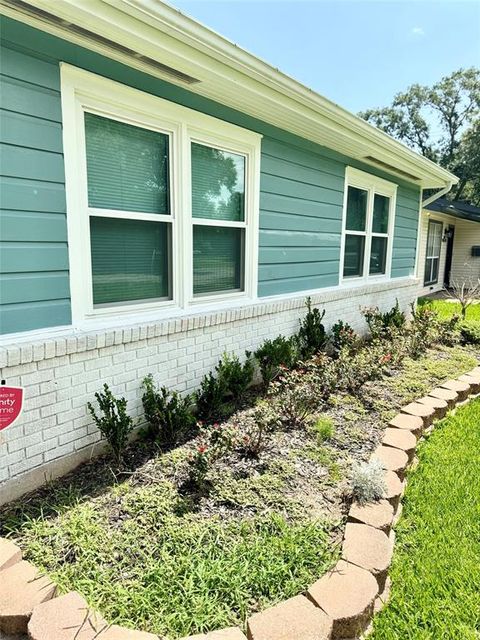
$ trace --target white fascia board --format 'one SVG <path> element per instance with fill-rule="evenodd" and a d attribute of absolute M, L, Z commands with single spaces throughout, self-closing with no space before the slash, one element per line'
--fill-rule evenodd
<path fill-rule="evenodd" d="M 323 97 L 170 6 L 156 0 L 36 0 L 30 4 L 65 20 L 67 34 L 69 22 L 91 31 L 200 80 L 199 84 L 187 85 L 179 81 L 175 83 L 192 91 L 368 164 L 365 156 L 371 156 L 404 172 L 418 177 L 418 181 L 411 181 L 423 188 L 438 188 L 458 181 L 455 176 L 349 112 Z M 142 65 L 130 57 L 122 60 L 122 56 L 87 41 L 80 44 L 152 74 L 152 70 L 142 69 Z M 51 32 L 43 23 L 37 26 Z"/>

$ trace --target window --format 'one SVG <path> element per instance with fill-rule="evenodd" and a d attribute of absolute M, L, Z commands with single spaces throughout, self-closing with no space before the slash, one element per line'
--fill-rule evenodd
<path fill-rule="evenodd" d="M 94 307 L 130 302 L 171 299 L 171 234 L 172 218 L 170 214 L 169 153 L 170 140 L 167 134 L 142 128 L 90 113 L 84 112 L 86 157 L 93 302 Z"/>
<path fill-rule="evenodd" d="M 62 99 L 69 237 L 71 264 L 72 312 L 74 322 L 118 314 L 173 309 L 177 311 L 193 307 L 256 297 L 260 135 L 67 65 L 62 64 Z"/>
<path fill-rule="evenodd" d="M 342 281 L 347 281 L 355 279 L 363 281 L 376 278 L 389 277 L 390 269 L 396 193 L 396 185 L 380 179 L 361 171 L 348 167 L 346 174 L 346 188 L 343 221 L 342 260 Z"/>
<path fill-rule="evenodd" d="M 200 296 L 217 292 L 244 291 L 245 229 L 245 180 L 246 160 L 244 156 L 198 143 L 191 144 L 192 190 L 193 244 L 193 296 Z"/>
<path fill-rule="evenodd" d="M 430 220 L 428 227 L 425 269 L 424 280 L 424 286 L 435 284 L 438 282 L 441 247 L 443 226 L 442 222 L 438 221 Z"/>

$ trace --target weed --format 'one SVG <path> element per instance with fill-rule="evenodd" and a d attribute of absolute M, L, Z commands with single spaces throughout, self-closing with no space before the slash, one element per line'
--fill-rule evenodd
<path fill-rule="evenodd" d="M 310 428 L 316 435 L 317 439 L 320 443 L 333 438 L 334 434 L 334 425 L 333 421 L 330 417 L 326 416 L 321 416 L 316 419 L 312 424 Z"/>

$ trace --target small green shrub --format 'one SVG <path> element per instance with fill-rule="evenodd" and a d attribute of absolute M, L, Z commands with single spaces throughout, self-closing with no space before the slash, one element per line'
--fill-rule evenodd
<path fill-rule="evenodd" d="M 480 344 L 480 321 L 470 320 L 466 320 L 459 324 L 462 341 L 467 344 Z"/>
<path fill-rule="evenodd" d="M 144 412 L 149 426 L 148 431 L 150 436 L 154 438 L 162 445 L 172 445 L 183 441 L 186 436 L 192 432 L 196 423 L 196 419 L 192 411 L 192 400 L 190 395 L 183 398 L 177 391 L 170 391 L 164 386 L 157 390 L 151 374 L 143 380 L 144 392 L 142 398 Z"/>
<path fill-rule="evenodd" d="M 295 339 L 279 336 L 272 340 L 267 339 L 255 352 L 254 354 L 259 364 L 263 381 L 266 387 L 280 374 L 283 368 L 292 368 L 296 363 L 298 359 L 298 348 Z"/>
<path fill-rule="evenodd" d="M 312 308 L 311 299 L 309 296 L 306 300 L 307 312 L 306 316 L 300 322 L 300 327 L 297 336 L 298 346 L 301 358 L 305 360 L 324 349 L 327 343 L 328 337 L 324 326 L 322 322 L 326 311 L 321 312 L 316 308 Z"/>
<path fill-rule="evenodd" d="M 333 354 L 337 357 L 342 349 L 347 350 L 353 352 L 359 347 L 360 339 L 358 335 L 349 324 L 340 320 L 332 326 L 331 333 L 331 341 Z"/>
<path fill-rule="evenodd" d="M 334 424 L 332 419 L 327 416 L 320 416 L 311 424 L 311 429 L 316 435 L 319 443 L 332 439 L 334 432 Z"/>
<path fill-rule="evenodd" d="M 369 462 L 357 464 L 352 468 L 350 480 L 353 497 L 361 504 L 363 504 L 379 500 L 385 496 L 386 492 L 385 475 L 385 471 L 380 460 L 373 459 Z"/>
<path fill-rule="evenodd" d="M 211 371 L 203 377 L 199 388 L 194 394 L 197 412 L 197 417 L 202 421 L 209 423 L 222 419 L 228 412 L 228 408 L 225 402 L 226 388 L 225 380 L 220 376 L 215 376 Z"/>
<path fill-rule="evenodd" d="M 239 357 L 235 354 L 229 354 L 225 352 L 216 367 L 216 370 L 218 379 L 223 381 L 224 390 L 227 395 L 231 396 L 234 406 L 238 407 L 245 395 L 248 388 L 252 383 L 255 370 L 254 360 L 250 352 L 246 352 L 246 360 L 241 364 Z"/>
<path fill-rule="evenodd" d="M 116 463 L 120 464 L 126 447 L 128 443 L 128 438 L 134 426 L 133 420 L 127 413 L 127 400 L 124 398 L 116 398 L 112 393 L 107 384 L 103 385 L 104 393 L 95 393 L 95 397 L 102 413 L 100 417 L 96 415 L 93 405 L 89 401 L 87 405 L 93 419 L 100 431 L 102 435 L 107 441 L 114 456 Z"/>
<path fill-rule="evenodd" d="M 375 340 L 389 338 L 392 332 L 403 330 L 406 325 L 406 316 L 400 309 L 397 299 L 396 303 L 392 309 L 385 312 L 381 312 L 378 307 L 367 307 L 362 309 L 362 313 L 367 323 L 372 339 Z"/>

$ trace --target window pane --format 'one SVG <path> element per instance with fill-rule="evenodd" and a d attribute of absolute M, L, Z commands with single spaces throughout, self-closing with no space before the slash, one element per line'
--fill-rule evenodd
<path fill-rule="evenodd" d="M 365 244 L 365 236 L 350 235 L 346 235 L 345 240 L 345 245 L 344 266 L 343 273 L 344 277 L 360 276 L 363 275 L 364 254 Z"/>
<path fill-rule="evenodd" d="M 170 224 L 98 217 L 90 217 L 93 288 L 93 304 L 104 304 L 140 300 L 169 298 L 169 270 Z"/>
<path fill-rule="evenodd" d="M 191 149 L 192 177 L 192 217 L 233 221 L 244 221 L 245 169 L 245 158 L 238 154 L 231 153 L 192 142 Z"/>
<path fill-rule="evenodd" d="M 388 239 L 384 237 L 377 237 L 373 236 L 371 240 L 370 269 L 370 275 L 379 274 L 386 274 L 386 263 Z"/>
<path fill-rule="evenodd" d="M 431 283 L 432 276 L 431 278 L 432 270 L 432 259 L 430 258 L 426 258 L 425 267 L 424 280 L 424 284 L 426 285 L 430 283 Z"/>
<path fill-rule="evenodd" d="M 148 130 L 85 112 L 85 125 L 89 207 L 163 214 L 169 214 L 169 176 L 168 135 Z"/>
<path fill-rule="evenodd" d="M 432 255 L 436 257 L 440 257 L 441 244 L 442 224 L 434 224 L 433 227 L 434 231 L 433 238 L 433 250 Z"/>
<path fill-rule="evenodd" d="M 368 192 L 364 190 L 353 187 L 348 187 L 347 200 L 347 206 L 346 229 L 353 231 L 365 231 L 366 225 L 366 218 L 367 206 Z"/>
<path fill-rule="evenodd" d="M 390 198 L 375 193 L 374 199 L 373 220 L 372 231 L 375 233 L 388 233 L 388 225 L 390 201 Z"/>
<path fill-rule="evenodd" d="M 439 267 L 439 258 L 427 258 L 426 261 L 425 266 L 424 285 L 433 284 L 438 283 Z"/>
<path fill-rule="evenodd" d="M 193 230 L 193 291 L 195 295 L 215 292 L 243 290 L 244 252 L 244 229 L 194 225 Z"/>

